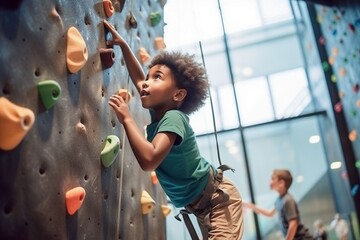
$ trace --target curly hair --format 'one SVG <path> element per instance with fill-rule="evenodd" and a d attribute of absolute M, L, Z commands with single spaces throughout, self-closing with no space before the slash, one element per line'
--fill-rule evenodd
<path fill-rule="evenodd" d="M 207 79 L 206 72 L 205 68 L 199 63 L 195 59 L 195 55 L 191 55 L 186 53 L 182 53 L 177 51 L 170 52 L 166 51 L 162 51 L 153 58 L 148 66 L 149 69 L 156 65 L 164 65 L 168 67 L 173 73 L 178 87 L 181 88 L 186 89 L 187 95 L 179 109 L 186 114 L 190 114 L 196 112 L 199 108 L 205 104 L 205 101 L 208 96 L 208 88 L 209 84 Z"/>

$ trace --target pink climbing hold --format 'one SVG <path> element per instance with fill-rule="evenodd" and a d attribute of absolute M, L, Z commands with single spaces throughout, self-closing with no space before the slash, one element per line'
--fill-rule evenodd
<path fill-rule="evenodd" d="M 339 113 L 340 112 L 343 110 L 343 104 L 340 102 L 339 102 L 335 104 L 334 109 L 335 111 Z"/>

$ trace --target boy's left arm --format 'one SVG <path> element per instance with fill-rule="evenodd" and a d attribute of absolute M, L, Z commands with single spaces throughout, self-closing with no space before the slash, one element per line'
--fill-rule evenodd
<path fill-rule="evenodd" d="M 289 221 L 289 226 L 286 238 L 286 240 L 293 240 L 296 233 L 298 227 L 298 223 L 297 219 L 293 219 Z"/>

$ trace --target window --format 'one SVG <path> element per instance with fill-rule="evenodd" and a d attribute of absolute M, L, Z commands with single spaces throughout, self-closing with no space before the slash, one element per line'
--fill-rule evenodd
<path fill-rule="evenodd" d="M 241 122 L 243 126 L 254 124 L 267 121 L 274 120 L 274 115 L 272 107 L 272 102 L 267 82 L 265 77 L 260 77 L 260 78 L 245 80 L 236 82 L 235 85 L 238 103 L 241 118 Z"/>
<path fill-rule="evenodd" d="M 306 105 L 310 103 L 310 96 L 307 81 L 306 75 L 304 69 L 300 68 L 279 73 L 270 75 L 269 80 L 274 106 L 276 118 L 280 118 L 299 115 L 303 110 Z"/>

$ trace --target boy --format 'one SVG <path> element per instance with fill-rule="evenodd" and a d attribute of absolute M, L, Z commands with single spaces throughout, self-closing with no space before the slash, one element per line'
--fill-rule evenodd
<path fill-rule="evenodd" d="M 155 170 L 160 183 L 165 192 L 176 207 L 185 207 L 187 211 L 196 214 L 204 239 L 241 239 L 243 230 L 242 213 L 242 200 L 238 191 L 232 183 L 222 176 L 222 169 L 216 169 L 212 166 L 200 155 L 193 130 L 189 124 L 188 115 L 199 109 L 204 103 L 208 95 L 208 84 L 205 69 L 195 61 L 193 56 L 176 52 L 169 53 L 164 51 L 153 58 L 148 68 L 148 73 L 145 77 L 141 66 L 128 45 L 115 29 L 104 19 L 104 24 L 113 36 L 112 44 L 120 46 L 127 67 L 131 78 L 141 96 L 142 106 L 150 111 L 152 121 L 147 127 L 147 140 L 138 128 L 124 100 L 119 95 L 113 95 L 110 99 L 109 104 L 115 112 L 120 123 L 124 126 L 130 145 L 139 164 L 143 170 L 150 171 Z"/>
<path fill-rule="evenodd" d="M 281 169 L 275 169 L 272 174 L 270 184 L 270 188 L 278 192 L 279 196 L 275 202 L 275 207 L 271 210 L 262 209 L 251 203 L 244 203 L 244 206 L 249 208 L 255 211 L 255 213 L 264 215 L 268 217 L 273 217 L 277 211 L 279 218 L 281 225 L 282 232 L 286 240 L 291 240 L 296 239 L 300 240 L 305 239 L 313 239 L 308 230 L 301 222 L 298 208 L 297 204 L 293 198 L 288 191 L 292 183 L 292 176 L 289 170 Z"/>

